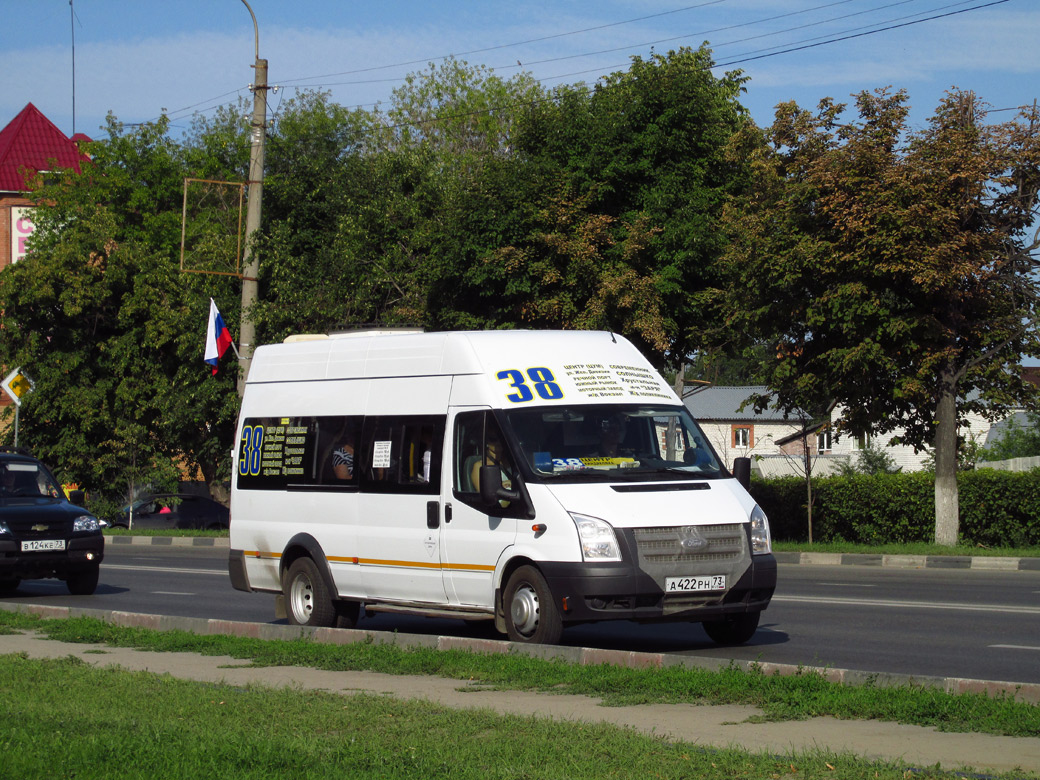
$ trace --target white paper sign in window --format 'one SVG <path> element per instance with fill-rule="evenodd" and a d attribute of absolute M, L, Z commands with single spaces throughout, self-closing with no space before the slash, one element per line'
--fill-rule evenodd
<path fill-rule="evenodd" d="M 389 468 L 391 465 L 391 441 L 375 441 L 373 448 L 373 453 L 372 468 Z"/>

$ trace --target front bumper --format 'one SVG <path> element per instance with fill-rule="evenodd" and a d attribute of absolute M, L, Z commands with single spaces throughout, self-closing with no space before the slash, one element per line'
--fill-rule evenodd
<path fill-rule="evenodd" d="M 60 551 L 21 552 L 19 539 L 0 539 L 0 579 L 35 579 L 52 578 L 65 579 L 71 574 L 100 564 L 104 556 L 104 537 L 100 534 L 66 539 L 66 550 Z"/>
<path fill-rule="evenodd" d="M 628 562 L 595 564 L 583 563 L 539 563 L 565 623 L 577 623 L 617 619 L 641 622 L 702 621 L 766 609 L 775 590 L 777 567 L 774 555 L 752 556 L 748 567 L 726 591 L 718 593 L 696 593 L 666 594 L 655 578 Z"/>

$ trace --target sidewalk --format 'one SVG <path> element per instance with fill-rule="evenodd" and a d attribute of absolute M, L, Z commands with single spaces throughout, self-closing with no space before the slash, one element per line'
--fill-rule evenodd
<path fill-rule="evenodd" d="M 831 718 L 776 723 L 756 721 L 760 711 L 753 707 L 735 705 L 713 706 L 660 704 L 619 707 L 602 707 L 597 699 L 580 696 L 492 690 L 464 681 L 433 677 L 388 675 L 366 672 L 333 672 L 297 667 L 247 668 L 244 660 L 183 653 L 159 653 L 96 645 L 62 643 L 32 633 L 0 635 L 0 654 L 23 653 L 35 658 L 76 657 L 94 666 L 114 666 L 206 682 L 325 690 L 346 695 L 362 691 L 408 699 L 423 699 L 449 707 L 489 709 L 499 713 L 543 717 L 564 721 L 604 722 L 705 747 L 737 747 L 784 756 L 819 750 L 908 763 L 912 766 L 995 773 L 1021 770 L 1040 775 L 1040 739 L 940 732 L 927 728 L 875 721 L 841 721 Z M 314 640 L 341 643 L 371 640 L 369 631 L 318 629 L 307 631 L 296 627 L 116 613 L 90 614 L 117 624 L 159 628 L 181 627 L 201 633 L 221 633 L 274 639 L 308 632 Z M 396 634 L 389 642 L 487 652 L 516 652 L 510 642 Z M 565 647 L 584 663 L 621 663 L 634 666 L 654 665 L 654 654 L 624 653 Z M 51 618 L 77 616 L 101 611 L 2 605 Z M 541 648 L 544 655 L 555 655 L 558 648 Z"/>

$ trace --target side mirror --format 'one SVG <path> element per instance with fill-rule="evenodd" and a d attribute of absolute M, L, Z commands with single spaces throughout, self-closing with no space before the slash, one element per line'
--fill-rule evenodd
<path fill-rule="evenodd" d="M 483 502 L 487 504 L 495 504 L 499 501 L 516 501 L 520 499 L 520 492 L 513 490 L 509 490 L 503 487 L 500 467 L 495 465 L 484 465 L 479 468 L 480 495 Z"/>
<path fill-rule="evenodd" d="M 69 500 L 72 504 L 83 507 L 84 503 L 84 491 L 79 489 L 69 491 Z"/>
<path fill-rule="evenodd" d="M 732 473 L 740 485 L 746 490 L 750 490 L 751 459 L 746 457 L 739 457 L 734 459 Z"/>

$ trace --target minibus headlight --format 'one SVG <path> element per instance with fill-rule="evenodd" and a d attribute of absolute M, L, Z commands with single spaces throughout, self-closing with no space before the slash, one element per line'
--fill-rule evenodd
<path fill-rule="evenodd" d="M 587 561 L 620 561 L 621 557 L 614 530 L 606 521 L 593 517 L 574 513 L 570 514 L 577 527 L 583 558 Z"/>
<path fill-rule="evenodd" d="M 752 511 L 750 519 L 751 529 L 751 547 L 752 554 L 759 555 L 771 553 L 771 536 L 769 524 L 767 517 L 761 507 L 756 504 Z"/>

